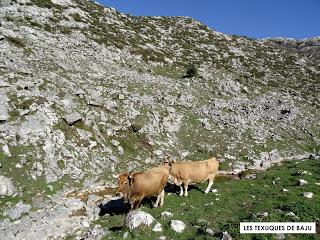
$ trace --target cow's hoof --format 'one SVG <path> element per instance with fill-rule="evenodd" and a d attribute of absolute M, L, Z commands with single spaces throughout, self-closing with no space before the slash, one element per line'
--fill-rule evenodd
<path fill-rule="evenodd" d="M 206 194 L 210 191 L 204 191 L 205 195 Z"/>

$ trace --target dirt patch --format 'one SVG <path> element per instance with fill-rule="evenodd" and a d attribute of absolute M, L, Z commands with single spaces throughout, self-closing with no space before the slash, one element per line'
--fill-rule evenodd
<path fill-rule="evenodd" d="M 81 201 L 86 202 L 88 201 L 88 196 L 90 195 L 94 195 L 102 197 L 110 196 L 110 195 L 112 196 L 116 194 L 116 188 L 112 188 L 104 187 L 102 188 L 90 190 L 72 191 L 66 194 L 67 199 L 68 198 L 73 197 L 79 198 Z"/>

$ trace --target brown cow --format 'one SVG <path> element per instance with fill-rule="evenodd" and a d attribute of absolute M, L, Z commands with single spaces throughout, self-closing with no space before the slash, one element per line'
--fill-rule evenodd
<path fill-rule="evenodd" d="M 217 174 L 219 163 L 213 156 L 212 158 L 202 161 L 183 161 L 177 162 L 173 161 L 168 158 L 162 162 L 162 164 L 170 167 L 170 177 L 176 185 L 180 186 L 180 196 L 183 196 L 183 190 L 182 183 L 184 187 L 184 195 L 187 196 L 188 192 L 187 193 L 189 183 L 201 183 L 208 180 L 208 185 L 205 191 L 205 194 L 209 192 L 216 174 Z M 171 162 L 171 167 L 170 165 Z"/>
<path fill-rule="evenodd" d="M 157 196 L 157 200 L 153 207 L 157 207 L 160 200 L 160 206 L 162 206 L 164 202 L 164 188 L 167 182 L 169 175 L 169 166 L 160 166 L 155 168 L 141 172 L 135 172 L 130 174 L 128 173 L 124 173 L 119 176 L 119 192 L 123 194 L 125 201 L 130 203 L 132 209 L 136 209 L 139 207 L 142 200 L 145 197 Z"/>
<path fill-rule="evenodd" d="M 125 173 L 121 173 L 118 177 L 118 188 L 117 192 L 121 194 L 124 198 L 124 202 L 127 202 L 128 198 L 127 199 L 126 189 L 126 185 L 127 185 L 129 181 L 128 178 L 130 175 L 130 173 L 126 172 Z"/>

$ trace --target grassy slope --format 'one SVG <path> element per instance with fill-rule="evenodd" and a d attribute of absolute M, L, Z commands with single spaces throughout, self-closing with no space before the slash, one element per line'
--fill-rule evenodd
<path fill-rule="evenodd" d="M 217 237 L 221 236 L 221 231 L 228 231 L 234 239 L 275 239 L 274 235 L 261 234 L 259 235 L 252 235 L 248 234 L 244 235 L 239 235 L 239 222 L 246 221 L 315 221 L 320 215 L 320 188 L 315 183 L 320 181 L 320 160 L 307 160 L 300 162 L 294 162 L 286 163 L 282 166 L 274 167 L 267 171 L 258 173 L 257 179 L 228 180 L 218 179 L 214 185 L 220 195 L 216 195 L 211 192 L 206 195 L 196 189 L 191 190 L 188 197 L 180 197 L 175 194 L 170 195 L 166 195 L 164 208 L 151 209 L 147 204 L 142 206 L 141 210 L 146 211 L 153 215 L 162 224 L 164 231 L 161 233 L 155 233 L 148 229 L 139 229 L 129 234 L 129 239 L 155 239 L 160 236 L 167 236 L 176 239 L 212 239 L 213 237 L 204 232 L 207 227 L 214 229 Z M 125 228 L 117 228 L 123 224 L 124 215 L 108 216 L 101 217 L 97 222 L 104 227 L 117 229 L 118 230 L 105 237 L 108 239 L 113 235 L 116 239 L 122 237 L 125 231 L 129 231 Z M 187 224 L 187 230 L 180 234 L 173 231 L 170 227 L 170 219 L 176 219 L 181 220 Z M 319 235 L 301 235 L 287 235 L 285 239 L 320 239 Z M 160 213 L 165 210 L 174 213 L 173 218 L 161 219 Z M 314 197 L 310 200 L 301 195 L 306 191 L 310 191 L 314 193 Z M 294 173 L 301 170 L 309 171 L 313 175 L 306 175 L 298 176 Z M 299 178 L 308 181 L 308 185 L 302 186 L 296 185 Z M 253 214 L 268 212 L 268 217 L 257 217 Z M 298 220 L 285 214 L 289 212 L 294 212 L 299 218 Z M 198 187 L 205 190 L 206 184 L 202 184 Z M 282 192 L 283 188 L 289 189 L 289 192 Z"/>

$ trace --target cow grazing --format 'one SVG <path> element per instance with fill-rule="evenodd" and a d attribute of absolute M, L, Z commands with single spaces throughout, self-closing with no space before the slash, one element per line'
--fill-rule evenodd
<path fill-rule="evenodd" d="M 169 166 L 158 166 L 160 167 L 153 168 L 142 172 L 126 173 L 121 174 L 118 179 L 119 187 L 118 191 L 123 194 L 125 201 L 130 203 L 132 209 L 137 209 L 140 205 L 141 201 L 146 197 L 157 196 L 157 200 L 153 207 L 157 207 L 160 201 L 160 206 L 162 206 L 164 202 L 164 188 L 167 182 L 169 175 Z"/>
<path fill-rule="evenodd" d="M 168 158 L 162 162 L 162 165 L 170 166 L 170 178 L 176 185 L 180 186 L 180 196 L 183 196 L 183 188 L 184 186 L 184 195 L 187 196 L 188 194 L 188 187 L 189 183 L 201 183 L 208 180 L 208 185 L 204 193 L 208 193 L 213 183 L 214 178 L 218 171 L 219 163 L 213 156 L 212 158 L 202 161 L 178 161 L 180 162 L 173 161 Z M 182 186 L 183 183 L 183 187 Z"/>

